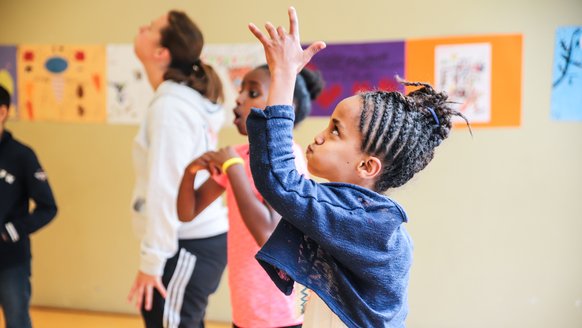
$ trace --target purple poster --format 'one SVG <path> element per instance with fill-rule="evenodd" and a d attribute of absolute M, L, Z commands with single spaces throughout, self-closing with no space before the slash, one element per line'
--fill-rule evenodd
<path fill-rule="evenodd" d="M 405 45 L 404 41 L 390 42 L 353 44 L 328 44 L 326 48 L 313 57 L 309 65 L 310 68 L 320 71 L 325 81 L 325 88 L 314 104 L 311 116 L 330 116 L 337 104 L 345 98 L 354 95 L 359 91 L 374 90 L 378 89 L 387 91 L 404 90 L 395 80 L 395 74 L 404 78 L 404 65 Z"/>
<path fill-rule="evenodd" d="M 10 93 L 11 97 L 11 104 L 10 113 L 12 117 L 16 116 L 16 106 L 18 99 L 17 91 L 16 64 L 16 53 L 17 49 L 16 46 L 0 46 L 0 84 Z"/>

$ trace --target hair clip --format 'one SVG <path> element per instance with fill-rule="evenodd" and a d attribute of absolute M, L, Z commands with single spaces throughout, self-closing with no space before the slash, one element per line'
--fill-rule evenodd
<path fill-rule="evenodd" d="M 432 114 L 433 118 L 435 121 L 434 127 L 438 127 L 440 126 L 440 122 L 436 113 L 434 109 L 430 107 L 427 107 L 428 111 Z"/>
<path fill-rule="evenodd" d="M 201 62 L 200 58 L 199 58 L 195 60 L 192 66 L 192 70 L 197 73 L 201 70 Z"/>

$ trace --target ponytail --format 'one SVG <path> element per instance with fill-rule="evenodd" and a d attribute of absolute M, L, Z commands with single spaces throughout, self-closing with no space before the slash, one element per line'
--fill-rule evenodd
<path fill-rule="evenodd" d="M 205 96 L 214 103 L 222 103 L 224 100 L 223 86 L 221 81 L 218 75 L 212 66 L 204 63 L 201 63 L 200 67 L 205 77 L 205 82 L 203 85 L 197 86 L 195 81 L 200 81 L 192 78 L 193 83 L 192 83 L 191 87 L 198 91 Z"/>
<path fill-rule="evenodd" d="M 224 100 L 223 88 L 222 83 L 216 72 L 210 65 L 204 63 L 199 60 L 197 63 L 191 66 L 185 66 L 181 68 L 171 65 L 163 76 L 164 80 L 171 80 L 179 83 L 183 83 L 195 90 L 214 103 L 222 103 Z"/>

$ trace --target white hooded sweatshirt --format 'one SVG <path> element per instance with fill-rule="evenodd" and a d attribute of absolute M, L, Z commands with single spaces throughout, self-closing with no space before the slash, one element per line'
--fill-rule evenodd
<path fill-rule="evenodd" d="M 148 274 L 161 276 L 167 259 L 171 258 L 178 251 L 178 240 L 203 238 L 215 236 L 227 232 L 228 226 L 226 209 L 219 198 L 189 223 L 181 223 L 178 218 L 176 208 L 178 189 L 184 170 L 189 163 L 207 151 L 216 149 L 218 132 L 224 120 L 224 112 L 221 106 L 212 103 L 190 87 L 171 81 L 164 81 L 157 89 L 144 120 L 134 141 L 133 154 L 136 177 L 133 199 L 133 220 L 136 233 L 141 240 L 140 271 Z M 200 186 L 209 176 L 208 172 L 200 171 L 197 175 L 194 187 Z"/>

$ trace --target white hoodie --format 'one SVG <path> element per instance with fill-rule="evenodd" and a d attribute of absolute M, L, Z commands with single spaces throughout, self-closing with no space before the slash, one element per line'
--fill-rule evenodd
<path fill-rule="evenodd" d="M 224 120 L 224 111 L 220 106 L 212 103 L 190 87 L 171 81 L 164 81 L 157 89 L 144 120 L 134 141 L 133 154 L 136 177 L 133 199 L 133 220 L 136 233 L 141 240 L 141 250 L 140 271 L 148 274 L 161 276 L 167 259 L 173 256 L 178 251 L 178 239 L 191 239 L 211 237 L 226 232 L 228 228 L 226 209 L 219 198 L 209 206 L 192 221 L 187 223 L 181 223 L 178 218 L 176 206 L 178 189 L 185 168 L 193 160 L 207 151 L 216 149 L 218 132 Z M 209 176 L 208 172 L 202 171 L 197 174 L 195 187 L 200 186 Z"/>

